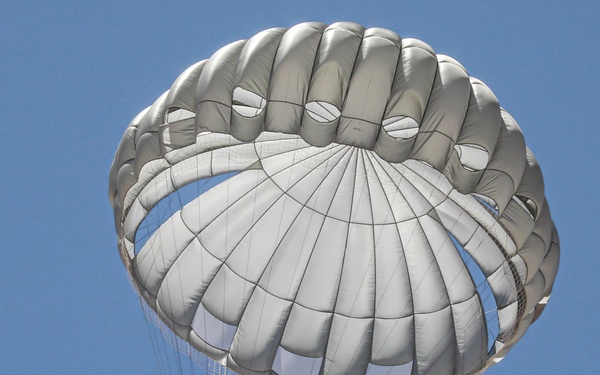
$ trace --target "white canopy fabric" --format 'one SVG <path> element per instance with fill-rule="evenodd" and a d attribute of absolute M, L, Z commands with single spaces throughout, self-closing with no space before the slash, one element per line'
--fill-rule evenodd
<path fill-rule="evenodd" d="M 186 70 L 153 105 L 140 113 L 126 129 L 111 168 L 109 193 L 114 212 L 121 256 L 139 293 L 170 329 L 200 352 L 241 374 L 468 374 L 480 372 L 503 357 L 541 313 L 550 296 L 559 261 L 559 241 L 545 197 L 541 171 L 515 120 L 501 107 L 491 90 L 450 57 L 438 55 L 425 43 L 378 28 L 367 29 L 352 23 L 323 24 L 305 23 L 286 29 L 268 29 L 245 41 L 234 42 Z"/>

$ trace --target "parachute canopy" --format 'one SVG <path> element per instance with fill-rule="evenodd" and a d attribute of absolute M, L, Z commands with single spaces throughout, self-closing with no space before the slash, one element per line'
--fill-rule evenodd
<path fill-rule="evenodd" d="M 138 292 L 167 327 L 196 350 L 239 374 L 476 374 L 503 357 L 541 313 L 550 296 L 559 261 L 559 241 L 544 194 L 542 174 L 534 156 L 526 146 L 520 128 L 485 84 L 473 77 L 453 58 L 437 54 L 423 41 L 400 37 L 391 31 L 348 23 L 304 23 L 288 29 L 268 29 L 247 40 L 231 43 L 185 71 L 154 104 L 140 113 L 127 128 L 112 163 L 109 193 L 114 212 L 121 256 Z"/>

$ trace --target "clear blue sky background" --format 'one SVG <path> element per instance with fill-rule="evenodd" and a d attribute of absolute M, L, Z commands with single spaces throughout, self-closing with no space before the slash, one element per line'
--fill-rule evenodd
<path fill-rule="evenodd" d="M 598 128 L 600 37 L 600 1 L 526 1 L 470 2 L 430 1 L 240 1 L 108 2 L 82 1 L 5 1 L 0 8 L 0 144 L 3 171 L 0 187 L 0 374 L 159 374 L 143 314 L 118 256 L 111 209 L 107 197 L 108 170 L 118 143 L 129 120 L 163 93 L 186 67 L 211 55 L 219 47 L 271 27 L 290 26 L 303 21 L 334 22 L 344 20 L 392 29 L 403 37 L 415 37 L 428 42 L 436 51 L 457 58 L 473 76 L 485 81 L 523 128 L 528 146 L 535 152 L 544 172 L 547 196 L 561 239 L 561 265 L 549 307 L 507 358 L 487 374 L 598 374 L 600 319 L 598 200 L 600 132 Z"/>

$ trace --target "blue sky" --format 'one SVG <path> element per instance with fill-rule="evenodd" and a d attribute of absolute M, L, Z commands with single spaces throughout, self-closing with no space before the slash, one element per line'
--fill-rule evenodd
<path fill-rule="evenodd" d="M 0 13 L 0 103 L 4 176 L 0 180 L 0 339 L 0 374 L 159 374 L 145 320 L 118 254 L 112 214 L 107 195 L 108 171 L 118 142 L 129 121 L 164 92 L 185 68 L 211 55 L 219 47 L 271 27 L 289 27 L 304 21 L 353 21 L 371 27 L 386 27 L 405 37 L 415 37 L 461 62 L 471 75 L 483 80 L 520 124 L 528 145 L 537 157 L 545 177 L 547 197 L 561 238 L 561 262 L 554 292 L 547 309 L 509 356 L 486 374 L 597 374 L 600 294 L 597 217 L 600 162 L 597 151 L 600 135 L 597 123 L 600 46 L 600 3 L 591 0 L 568 3 L 561 1 L 498 2 L 334 1 L 162 2 L 10 1 L 3 4 Z"/>

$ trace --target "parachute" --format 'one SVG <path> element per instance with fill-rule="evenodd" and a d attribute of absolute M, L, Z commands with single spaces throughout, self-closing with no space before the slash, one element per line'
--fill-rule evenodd
<path fill-rule="evenodd" d="M 464 67 L 450 57 L 436 54 L 428 44 L 381 28 L 367 28 L 351 23 L 303 23 L 287 29 L 275 28 L 223 47 L 210 58 L 188 68 L 162 96 L 130 122 L 120 143 L 110 171 L 109 194 L 114 213 L 119 250 L 136 291 L 162 323 L 193 351 L 212 360 L 221 368 L 241 374 L 478 374 L 502 359 L 540 315 L 549 299 L 559 263 L 559 240 L 544 194 L 543 174 L 518 125 L 484 83 L 468 75 Z"/>

